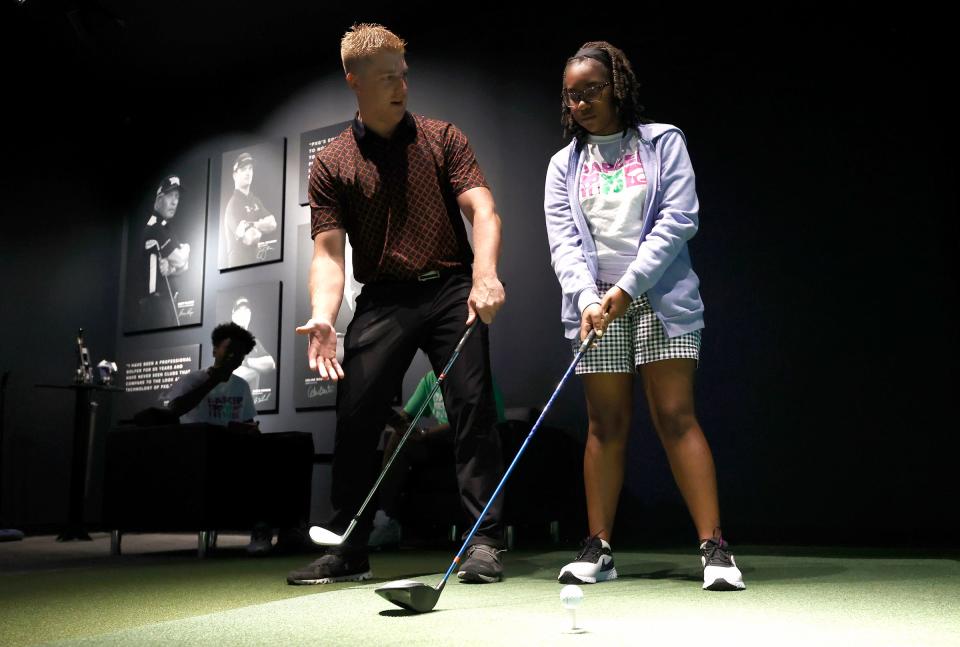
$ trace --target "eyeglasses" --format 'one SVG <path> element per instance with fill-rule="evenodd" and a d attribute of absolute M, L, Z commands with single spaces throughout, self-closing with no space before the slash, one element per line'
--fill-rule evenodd
<path fill-rule="evenodd" d="M 597 100 L 605 87 L 611 85 L 610 81 L 603 83 L 589 86 L 583 90 L 572 90 L 566 89 L 562 90 L 561 95 L 562 104 L 567 107 L 574 108 L 582 101 L 589 104 Z"/>

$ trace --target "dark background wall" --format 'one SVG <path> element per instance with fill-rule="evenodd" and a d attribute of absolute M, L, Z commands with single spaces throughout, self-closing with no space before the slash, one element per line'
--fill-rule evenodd
<path fill-rule="evenodd" d="M 36 383 L 67 380 L 73 369 L 73 334 L 83 325 L 95 358 L 118 358 L 139 344 L 159 347 L 207 341 L 217 288 L 282 279 L 280 411 L 260 418 L 265 431 L 309 430 L 320 453 L 332 450 L 332 412 L 293 412 L 292 381 L 297 225 L 308 221 L 308 211 L 296 205 L 300 132 L 349 118 L 354 105 L 339 72 L 338 38 L 353 21 L 381 21 L 409 41 L 411 110 L 454 121 L 468 133 L 492 185 L 505 226 L 501 272 L 508 285 L 508 302 L 493 329 L 493 363 L 508 406 L 541 405 L 570 359 L 558 322 L 559 291 L 549 263 L 542 221 L 542 180 L 549 156 L 561 146 L 557 97 L 564 61 L 584 40 L 605 38 L 627 51 L 641 80 L 649 116 L 683 128 L 697 173 L 702 228 L 690 247 L 703 287 L 708 323 L 697 387 L 698 413 L 716 455 L 726 531 L 739 539 L 936 544 L 954 532 L 952 464 L 957 445 L 950 420 L 955 337 L 956 165 L 951 153 L 952 116 L 944 100 L 944 18 L 918 8 L 909 14 L 842 13 L 835 6 L 681 13 L 665 3 L 635 3 L 632 8 L 539 11 L 495 5 L 458 18 L 454 6 L 410 5 L 402 9 L 292 8 L 240 3 L 33 2 L 4 4 L 4 66 L 16 110 L 5 119 L 7 213 L 0 243 L 2 366 L 11 376 L 7 396 L 0 519 L 30 528 L 53 526 L 65 517 L 70 408 L 64 394 L 33 388 Z M 288 137 L 284 263 L 223 274 L 216 271 L 217 214 L 209 216 L 204 327 L 127 337 L 118 326 L 124 218 L 171 164 L 196 155 L 212 158 L 211 177 L 218 177 L 219 154 L 255 137 Z M 638 393 L 623 528 L 640 538 L 689 534 L 690 526 Z M 550 421 L 581 437 L 585 421 L 580 385 L 571 384 Z M 324 501 L 327 475 L 319 468 L 315 500 Z M 425 365 L 420 359 L 408 375 L 405 394 Z"/>

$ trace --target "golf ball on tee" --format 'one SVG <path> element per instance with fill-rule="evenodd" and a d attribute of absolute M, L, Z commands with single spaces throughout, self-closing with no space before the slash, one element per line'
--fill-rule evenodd
<path fill-rule="evenodd" d="M 560 592 L 560 599 L 564 608 L 569 609 L 576 609 L 582 601 L 583 597 L 583 592 L 579 586 L 570 584 L 563 587 Z"/>

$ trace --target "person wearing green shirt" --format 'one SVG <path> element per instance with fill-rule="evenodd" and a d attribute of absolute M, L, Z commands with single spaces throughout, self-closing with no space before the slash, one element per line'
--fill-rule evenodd
<path fill-rule="evenodd" d="M 432 369 L 421 379 L 414 392 L 405 405 L 403 410 L 407 418 L 406 424 L 409 425 L 409 418 L 415 415 L 436 384 L 437 379 Z M 441 390 L 437 390 L 433 395 L 432 400 L 424 411 L 424 415 L 432 417 L 437 421 L 438 426 L 431 429 L 426 433 L 434 433 L 444 426 L 449 430 L 449 422 L 445 409 Z M 493 389 L 498 422 L 505 422 L 505 418 L 503 401 L 501 393 L 495 379 L 493 379 Z"/>
<path fill-rule="evenodd" d="M 447 439 L 451 430 L 445 407 L 441 388 L 434 392 L 424 411 L 424 416 L 433 418 L 437 424 L 432 427 L 415 431 L 382 481 L 379 498 L 381 507 L 375 514 L 373 528 L 368 543 L 369 548 L 380 549 L 398 545 L 401 537 L 401 527 L 395 516 L 398 499 L 407 475 L 412 465 L 426 461 L 426 453 L 421 442 L 426 441 L 443 441 Z M 383 455 L 384 466 L 392 454 L 413 418 L 430 395 L 437 381 L 434 371 L 430 370 L 420 381 L 401 411 L 391 411 L 388 420 L 388 430 L 385 435 Z M 502 394 L 494 378 L 492 380 L 493 391 L 498 424 L 506 421 Z"/>

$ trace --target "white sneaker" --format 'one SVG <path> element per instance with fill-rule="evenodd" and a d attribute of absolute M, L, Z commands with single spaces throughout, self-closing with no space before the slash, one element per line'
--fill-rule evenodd
<path fill-rule="evenodd" d="M 617 579 L 617 572 L 615 568 L 610 544 L 596 535 L 585 540 L 583 545 L 575 560 L 562 568 L 558 577 L 559 582 L 565 584 L 590 584 L 602 581 Z"/>
<path fill-rule="evenodd" d="M 720 537 L 706 540 L 700 545 L 702 565 L 704 569 L 703 579 L 704 577 L 703 590 L 720 591 L 728 591 L 745 590 L 745 585 L 742 578 L 742 574 L 735 562 L 734 556 L 729 552 L 729 545 Z"/>

